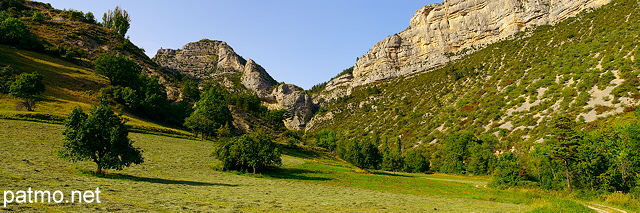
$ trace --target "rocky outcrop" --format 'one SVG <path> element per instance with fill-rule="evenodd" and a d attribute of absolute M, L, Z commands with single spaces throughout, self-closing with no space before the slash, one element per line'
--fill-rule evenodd
<path fill-rule="evenodd" d="M 277 83 L 265 70 L 265 69 L 250 59 L 247 62 L 241 77 L 241 83 L 248 89 L 257 93 L 259 97 L 263 98 L 267 97 L 269 90 Z"/>
<path fill-rule="evenodd" d="M 203 39 L 203 40 L 186 44 L 182 48 L 177 50 L 169 49 L 159 49 L 153 60 L 163 67 L 177 74 L 188 76 L 193 79 L 199 80 L 206 79 L 219 75 L 231 73 L 242 72 L 246 62 L 239 56 L 235 52 L 226 42 Z"/>
<path fill-rule="evenodd" d="M 323 95 L 326 100 L 350 94 L 351 88 L 370 83 L 403 75 L 421 71 L 441 65 L 461 57 L 494 42 L 507 38 L 517 33 L 536 26 L 555 23 L 576 15 L 587 8 L 598 7 L 611 1 L 609 0 L 445 0 L 444 3 L 431 4 L 419 9 L 410 21 L 410 26 L 402 32 L 389 37 L 378 43 L 367 53 L 358 59 L 353 72 L 353 78 L 348 82 L 344 82 L 345 78 L 336 78 L 327 83 L 346 87 L 332 92 L 328 86 Z"/>
<path fill-rule="evenodd" d="M 279 84 L 270 94 L 274 101 L 266 106 L 271 109 L 287 109 L 290 113 L 290 117 L 285 120 L 285 126 L 289 129 L 299 130 L 303 129 L 312 116 L 313 103 L 311 97 L 307 94 L 305 90 L 297 86 L 290 84 Z"/>
<path fill-rule="evenodd" d="M 272 78 L 264 68 L 251 59 L 246 61 L 240 56 L 224 41 L 203 40 L 187 44 L 181 49 L 176 50 L 170 49 L 160 49 L 153 60 L 161 66 L 177 74 L 187 76 L 197 81 L 208 80 L 217 80 L 231 91 L 249 91 L 254 92 L 265 101 L 263 103 L 271 109 L 287 109 L 292 116 L 284 121 L 288 129 L 302 129 L 311 118 L 313 106 L 311 99 L 304 89 L 291 84 L 283 84 L 277 85 L 277 81 Z M 232 110 L 234 117 L 234 125 L 241 126 L 242 132 L 251 130 L 239 117 L 247 117 Z M 239 82 L 232 80 L 237 80 L 239 76 Z"/>

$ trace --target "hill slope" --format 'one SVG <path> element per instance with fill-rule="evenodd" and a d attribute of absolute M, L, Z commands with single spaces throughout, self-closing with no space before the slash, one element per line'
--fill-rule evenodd
<path fill-rule="evenodd" d="M 540 142 L 547 133 L 547 122 L 553 115 L 565 114 L 579 121 L 590 122 L 600 118 L 633 110 L 640 102 L 639 80 L 640 68 L 640 52 L 638 40 L 640 33 L 640 6 L 636 1 L 616 0 L 589 13 L 582 13 L 574 18 L 570 18 L 553 26 L 545 25 L 534 30 L 516 34 L 509 40 L 498 42 L 443 67 L 416 74 L 358 88 L 352 95 L 343 98 L 313 119 L 307 127 L 308 131 L 314 132 L 325 128 L 338 130 L 347 137 L 364 136 L 377 132 L 381 135 L 394 136 L 400 135 L 409 146 L 434 142 L 454 132 L 469 131 L 477 134 L 494 134 L 502 140 L 504 150 L 513 146 Z"/>
<path fill-rule="evenodd" d="M 357 60 L 352 73 L 345 74 L 328 82 L 324 91 L 315 95 L 314 98 L 321 98 L 327 101 L 349 94 L 355 87 L 416 72 L 443 65 L 491 44 L 523 31 L 547 24 L 553 24 L 574 16 L 581 11 L 607 4 L 611 0 L 532 1 L 525 0 L 446 0 L 442 3 L 430 4 L 418 10 L 411 19 L 409 27 L 403 31 L 387 38 L 373 46 L 370 51 Z"/>

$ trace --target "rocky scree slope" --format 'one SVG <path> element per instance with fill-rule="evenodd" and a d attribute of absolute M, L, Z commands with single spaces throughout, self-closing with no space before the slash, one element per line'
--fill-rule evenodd
<path fill-rule="evenodd" d="M 223 85 L 233 92 L 255 92 L 269 109 L 287 109 L 292 116 L 285 120 L 285 126 L 290 129 L 303 129 L 312 116 L 313 104 L 309 95 L 300 87 L 289 84 L 279 84 L 268 74 L 264 68 L 252 60 L 246 60 L 237 54 L 226 42 L 203 39 L 203 40 L 186 44 L 180 49 L 160 49 L 152 60 L 177 75 L 186 76 L 201 83 L 208 81 L 214 81 Z"/>
<path fill-rule="evenodd" d="M 444 3 L 431 4 L 419 9 L 411 19 L 409 27 L 403 31 L 387 38 L 373 46 L 369 52 L 358 59 L 352 74 L 345 74 L 328 81 L 324 91 L 314 95 L 314 100 L 330 100 L 349 95 L 355 87 L 424 70 L 445 64 L 484 47 L 489 44 L 499 41 L 520 32 L 540 25 L 553 24 L 574 16 L 585 9 L 597 7 L 607 3 L 611 0 L 445 0 Z"/>
<path fill-rule="evenodd" d="M 367 136 L 376 133 L 381 136 L 402 136 L 402 140 L 408 147 L 436 143 L 452 133 L 468 131 L 476 135 L 493 134 L 499 137 L 504 150 L 515 148 L 527 150 L 534 143 L 542 142 L 548 133 L 551 119 L 557 115 L 566 115 L 592 128 L 623 120 L 622 114 L 633 111 L 640 103 L 640 4 L 633 0 L 613 0 L 608 4 L 553 25 L 540 26 L 534 30 L 517 34 L 511 39 L 495 43 L 446 65 L 423 72 L 356 88 L 353 93 L 315 116 L 307 126 L 307 131 L 314 132 L 324 129 L 334 129 L 346 138 Z"/>

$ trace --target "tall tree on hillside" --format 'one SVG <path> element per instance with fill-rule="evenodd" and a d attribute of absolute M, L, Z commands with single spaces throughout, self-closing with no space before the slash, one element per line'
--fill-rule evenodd
<path fill-rule="evenodd" d="M 90 160 L 97 164 L 97 174 L 103 174 L 105 169 L 114 169 L 119 170 L 132 164 L 138 164 L 143 163 L 142 151 L 138 148 L 133 147 L 132 142 L 128 137 L 129 131 L 124 119 L 114 113 L 105 100 L 101 100 L 100 104 L 91 109 L 88 115 L 83 112 L 79 107 L 74 108 L 65 121 L 65 129 L 62 133 L 65 137 L 63 141 L 63 148 L 59 153 L 62 158 L 68 159 L 74 162 L 79 161 Z"/>
<path fill-rule="evenodd" d="M 9 89 L 9 94 L 11 97 L 18 98 L 22 99 L 21 105 L 25 107 L 29 111 L 34 111 L 37 100 L 37 96 L 45 91 L 45 86 L 43 82 L 42 83 L 43 77 L 41 74 L 33 72 L 35 73 L 24 73 L 20 74 L 16 80 L 12 83 Z"/>
<path fill-rule="evenodd" d="M 225 88 L 216 85 L 209 88 L 202 96 L 196 104 L 196 109 L 190 116 L 185 119 L 184 126 L 192 130 L 196 135 L 196 137 L 199 133 L 204 140 L 209 136 L 216 135 L 218 129 L 226 125 L 230 126 L 233 120 L 226 101 L 224 95 L 226 92 Z"/>
<path fill-rule="evenodd" d="M 554 118 L 552 125 L 552 131 L 547 144 L 549 151 L 548 156 L 552 159 L 559 161 L 564 168 L 564 175 L 566 179 L 567 188 L 572 189 L 572 173 L 570 168 L 577 158 L 579 143 L 582 138 L 580 134 L 573 129 L 575 122 L 565 115 Z"/>
<path fill-rule="evenodd" d="M 183 77 L 181 81 L 180 88 L 182 92 L 182 97 L 183 101 L 192 104 L 199 100 L 200 98 L 200 90 L 199 90 L 197 82 L 193 81 L 193 80 L 186 76 L 184 77 Z"/>
<path fill-rule="evenodd" d="M 113 11 L 111 10 L 104 14 L 102 19 L 103 21 L 102 25 L 107 28 L 113 29 L 117 32 L 124 37 L 128 30 L 130 26 L 130 17 L 127 11 L 122 9 L 118 6 L 116 6 L 116 7 Z"/>
<path fill-rule="evenodd" d="M 140 84 L 138 75 L 141 73 L 141 68 L 131 59 L 127 57 L 122 55 L 118 55 L 111 53 L 106 53 L 98 56 L 94 61 L 95 67 L 94 69 L 96 72 L 105 76 L 109 79 L 111 85 L 118 86 L 132 87 L 136 87 Z"/>

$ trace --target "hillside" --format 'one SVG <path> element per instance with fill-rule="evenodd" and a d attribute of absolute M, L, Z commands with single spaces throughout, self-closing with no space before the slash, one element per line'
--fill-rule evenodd
<path fill-rule="evenodd" d="M 131 58 L 139 64 L 148 75 L 157 77 L 160 81 L 167 89 L 167 95 L 173 99 L 177 98 L 180 94 L 177 83 L 177 80 L 172 74 L 161 68 L 150 59 L 144 52 L 144 51 L 113 30 L 101 27 L 95 24 L 97 21 L 87 19 L 84 12 L 72 10 L 61 10 L 53 8 L 50 5 L 33 1 L 25 1 L 25 6 L 19 13 L 28 14 L 35 12 L 40 12 L 47 18 L 43 21 L 37 21 L 27 18 L 21 18 L 29 28 L 29 31 L 35 35 L 42 43 L 43 47 L 43 51 L 51 55 L 56 55 L 85 67 L 92 68 L 90 61 L 100 54 L 107 53 L 115 53 L 122 54 Z"/>
<path fill-rule="evenodd" d="M 409 22 L 409 26 L 404 30 L 381 41 L 375 45 L 364 55 L 359 57 L 352 71 L 341 75 L 327 82 L 325 90 L 313 95 L 320 103 L 348 95 L 356 87 L 421 71 L 446 64 L 472 52 L 483 48 L 487 45 L 507 38 L 517 33 L 532 29 L 539 25 L 553 24 L 574 16 L 580 12 L 608 3 L 610 0 L 537 1 L 512 0 L 446 0 L 442 3 L 434 3 L 417 10 Z"/>
<path fill-rule="evenodd" d="M 61 10 L 53 9 L 50 5 L 31 1 L 18 2 L 14 7 L 0 11 L 3 20 L 9 18 L 14 18 L 26 27 L 25 35 L 16 41 L 9 41 L 2 40 L 0 47 L 0 67 L 10 66 L 16 69 L 18 73 L 38 72 L 44 76 L 45 92 L 33 113 L 19 108 L 19 100 L 5 95 L 0 96 L 0 115 L 4 118 L 37 120 L 49 122 L 61 122 L 74 106 L 78 106 L 87 109 L 93 104 L 97 103 L 97 97 L 102 89 L 110 87 L 107 78 L 94 72 L 92 60 L 102 53 L 115 53 L 124 55 L 131 58 L 142 68 L 142 72 L 150 76 L 155 76 L 166 89 L 167 95 L 171 98 L 177 98 L 180 94 L 172 74 L 161 68 L 145 55 L 142 50 L 117 33 L 113 30 L 101 27 L 95 24 L 95 20 L 88 20 L 83 12 L 71 10 Z M 151 130 L 157 132 L 170 132 L 174 134 L 188 134 L 187 132 L 165 127 L 143 117 L 123 110 L 118 110 L 131 120 L 129 124 L 135 126 L 137 130 Z M 38 20 L 31 14 L 41 14 L 42 18 Z"/>
<path fill-rule="evenodd" d="M 540 142 L 548 132 L 548 121 L 555 115 L 562 114 L 592 126 L 600 125 L 598 119 L 631 111 L 639 104 L 638 76 L 640 68 L 640 53 L 638 39 L 640 31 L 640 8 L 636 1 L 616 0 L 590 12 L 585 12 L 554 25 L 543 25 L 532 31 L 521 32 L 503 41 L 495 43 L 446 65 L 423 72 L 357 88 L 353 94 L 339 99 L 334 105 L 324 108 L 322 113 L 316 115 L 307 127 L 307 131 L 316 132 L 322 129 L 334 129 L 346 138 L 368 136 L 374 133 L 391 137 L 402 136 L 402 140 L 407 146 L 424 145 L 440 141 L 448 135 L 462 131 L 469 131 L 475 134 L 493 134 L 499 137 L 503 149 L 507 150 L 513 147 L 525 147 L 535 142 Z"/>

